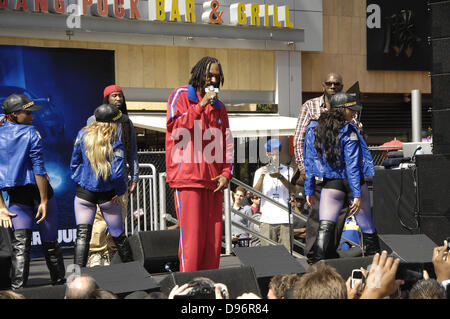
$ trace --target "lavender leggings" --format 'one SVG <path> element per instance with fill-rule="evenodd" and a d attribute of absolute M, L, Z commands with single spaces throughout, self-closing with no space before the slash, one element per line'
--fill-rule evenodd
<path fill-rule="evenodd" d="M 347 193 L 341 190 L 330 188 L 323 188 L 321 192 L 319 207 L 319 220 L 328 220 L 336 222 L 343 205 L 347 194 L 349 200 L 353 200 L 353 196 L 351 192 Z M 362 191 L 362 206 L 359 212 L 356 216 L 356 220 L 362 232 L 371 234 L 376 232 L 373 222 L 370 201 L 370 195 L 367 184 L 365 183 L 361 185 Z"/>
<path fill-rule="evenodd" d="M 14 230 L 23 229 L 32 229 L 33 224 L 36 220 L 35 217 L 37 212 L 38 206 L 35 207 L 17 203 L 11 202 L 9 205 L 9 211 L 17 215 L 16 217 L 12 218 L 12 222 Z M 57 240 L 57 210 L 56 201 L 54 197 L 48 200 L 47 209 L 47 214 L 45 219 L 39 225 L 39 230 L 41 241 L 49 242 Z"/>
<path fill-rule="evenodd" d="M 112 237 L 117 237 L 122 234 L 124 230 L 121 211 L 121 203 L 115 204 L 111 201 L 99 204 L 100 209 L 102 213 L 104 219 L 108 227 L 109 232 Z M 76 196 L 74 202 L 76 224 L 88 224 L 92 225 L 96 214 L 97 204 L 88 201 L 80 198 Z"/>

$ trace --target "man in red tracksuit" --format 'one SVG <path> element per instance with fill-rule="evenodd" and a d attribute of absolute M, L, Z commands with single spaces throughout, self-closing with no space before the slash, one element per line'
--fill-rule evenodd
<path fill-rule="evenodd" d="M 210 269 L 215 269 L 219 268 L 222 232 L 222 219 L 223 189 L 227 188 L 232 175 L 231 168 L 233 149 L 233 140 L 230 132 L 227 112 L 224 105 L 217 97 L 218 87 L 223 84 L 224 79 L 220 63 L 216 58 L 204 57 L 192 69 L 189 85 L 177 88 L 171 93 L 168 102 L 166 136 L 166 179 L 170 186 L 174 188 L 175 206 L 180 228 L 179 256 L 181 272 L 187 272 Z"/>

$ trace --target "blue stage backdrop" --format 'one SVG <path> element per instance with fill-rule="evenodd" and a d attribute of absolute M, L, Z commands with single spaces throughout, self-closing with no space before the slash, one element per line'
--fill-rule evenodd
<path fill-rule="evenodd" d="M 69 166 L 73 143 L 77 133 L 86 123 L 87 118 L 92 115 L 95 108 L 102 103 L 104 87 L 114 83 L 115 79 L 114 62 L 114 51 L 103 50 L 52 48 L 0 45 L 0 103 L 8 96 L 13 93 L 28 95 L 35 103 L 44 106 L 41 110 L 34 113 L 33 125 L 37 127 L 43 139 L 45 154 L 45 165 L 49 175 L 51 184 L 54 189 L 58 207 L 58 240 L 63 247 L 69 249 L 73 247 L 75 236 L 74 198 L 76 186 L 71 179 Z M 41 256 L 41 243 L 37 226 L 33 227 L 32 252 L 33 257 Z"/>

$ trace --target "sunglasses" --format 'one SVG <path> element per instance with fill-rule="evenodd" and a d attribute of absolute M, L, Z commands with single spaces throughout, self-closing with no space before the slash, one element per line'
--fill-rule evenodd
<path fill-rule="evenodd" d="M 332 82 L 329 81 L 325 82 L 325 85 L 331 87 L 332 85 L 336 86 L 340 86 L 343 84 L 340 82 Z"/>

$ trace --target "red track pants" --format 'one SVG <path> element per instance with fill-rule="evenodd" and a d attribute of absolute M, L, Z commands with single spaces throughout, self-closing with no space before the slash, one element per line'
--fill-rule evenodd
<path fill-rule="evenodd" d="M 223 193 L 219 192 L 213 193 L 212 190 L 197 188 L 179 188 L 174 191 L 176 211 L 180 227 L 179 257 L 180 263 L 180 272 L 188 272 L 211 269 L 219 269 L 222 233 L 222 219 Z"/>

